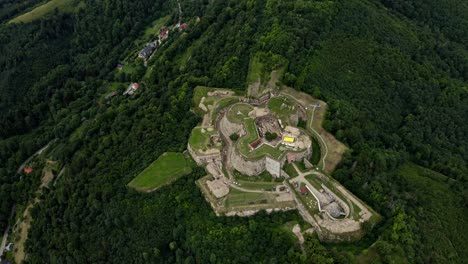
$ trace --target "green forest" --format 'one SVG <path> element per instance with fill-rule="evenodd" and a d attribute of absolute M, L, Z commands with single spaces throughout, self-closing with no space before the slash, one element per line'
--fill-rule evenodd
<path fill-rule="evenodd" d="M 468 2 L 461 0 L 230 0 L 221 1 L 180 0 L 182 14 L 178 14 L 178 1 L 134 0 L 74 1 L 72 13 L 56 9 L 27 23 L 7 23 L 12 19 L 48 1 L 0 0 L 0 233 L 18 220 L 29 201 L 39 199 L 31 211 L 32 222 L 25 245 L 26 263 L 468 263 L 468 217 Z M 259 76 L 268 76 L 272 70 L 282 70 L 281 84 L 307 93 L 328 103 L 329 111 L 323 126 L 350 148 L 332 176 L 381 215 L 383 220 L 372 229 L 365 226 L 366 234 L 360 241 L 352 243 L 323 243 L 314 235 L 306 236 L 302 248 L 292 233 L 284 228 L 286 222 L 304 222 L 297 211 L 262 213 L 249 217 L 217 217 L 194 182 L 206 174 L 202 168 L 193 168 L 191 173 L 151 193 L 141 193 L 128 187 L 129 183 L 164 152 L 184 152 L 191 131 L 201 120 L 191 109 L 194 87 L 204 86 L 246 90 L 249 83 L 249 66 L 254 59 L 264 62 Z M 136 58 L 154 22 L 167 16 L 167 26 L 177 24 L 180 15 L 189 26 L 183 32 L 173 31 L 145 66 Z M 36 192 L 41 183 L 41 162 L 36 160 L 32 174 L 17 170 L 33 153 L 50 143 L 43 156 L 60 163 L 62 174 L 41 193 Z M 130 82 L 140 82 L 140 88 L 134 96 L 121 95 Z M 122 72 L 116 69 L 119 62 L 127 65 Z M 104 99 L 111 92 L 117 92 L 116 96 Z"/>

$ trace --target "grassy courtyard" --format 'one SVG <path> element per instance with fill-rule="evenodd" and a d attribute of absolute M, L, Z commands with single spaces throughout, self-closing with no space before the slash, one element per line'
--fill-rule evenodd
<path fill-rule="evenodd" d="M 249 112 L 253 110 L 253 107 L 247 104 L 242 103 L 238 103 L 238 104 L 233 105 L 230 109 L 228 113 L 228 119 L 233 122 L 240 123 L 244 122 L 244 119 L 248 118 L 248 116 Z"/>
<path fill-rule="evenodd" d="M 225 205 L 227 207 L 236 207 L 249 205 L 264 204 L 270 204 L 275 202 L 275 196 L 271 194 L 263 193 L 242 192 L 236 189 L 231 189 L 231 190 L 227 197 L 226 196 Z"/>
<path fill-rule="evenodd" d="M 192 170 L 188 162 L 182 153 L 168 152 L 161 155 L 160 157 L 144 170 L 134 179 L 127 185 L 139 191 L 151 191 L 156 189 L 177 179 L 182 176 L 189 174 Z"/>

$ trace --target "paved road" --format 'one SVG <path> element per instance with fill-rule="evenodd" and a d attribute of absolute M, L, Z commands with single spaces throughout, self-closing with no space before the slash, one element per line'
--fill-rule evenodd
<path fill-rule="evenodd" d="M 312 105 L 310 106 L 314 108 L 313 109 L 309 125 L 310 129 L 315 133 L 322 143 L 321 145 L 325 146 L 324 147 L 324 153 L 322 159 L 322 170 L 325 170 L 326 166 L 326 165 L 325 161 L 328 154 L 328 147 L 325 141 L 322 137 L 312 126 L 314 118 L 315 110 L 320 106 Z M 297 102 L 304 107 L 301 102 L 303 102 L 294 96 L 288 93 L 282 92 L 281 91 L 281 95 L 287 96 L 292 98 Z"/>
<path fill-rule="evenodd" d="M 16 173 L 17 174 L 21 173 L 21 172 L 28 162 L 37 155 L 39 155 L 50 146 L 50 144 L 54 142 L 56 140 L 53 140 L 50 142 L 45 146 L 37 151 L 32 155 L 25 161 L 21 164 Z"/>

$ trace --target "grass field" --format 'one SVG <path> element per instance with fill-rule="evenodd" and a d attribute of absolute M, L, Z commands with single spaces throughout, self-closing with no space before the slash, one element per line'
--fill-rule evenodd
<path fill-rule="evenodd" d="M 264 65 L 260 62 L 260 58 L 258 56 L 254 56 L 250 61 L 249 68 L 249 70 L 247 78 L 247 82 L 250 83 L 256 82 L 258 81 L 262 81 L 262 77 L 264 69 Z"/>
<path fill-rule="evenodd" d="M 250 205 L 261 204 L 273 203 L 274 201 L 274 195 L 262 193 L 241 192 L 241 191 L 232 188 L 226 199 L 225 203 L 226 207 L 233 207 Z"/>
<path fill-rule="evenodd" d="M 40 5 L 36 7 L 30 11 L 20 15 L 16 17 L 9 21 L 9 23 L 31 22 L 37 19 L 41 18 L 57 9 L 61 12 L 70 12 L 74 10 L 74 5 L 75 1 L 71 0 L 51 0 L 46 3 Z M 79 6 L 84 6 L 83 2 L 80 2 Z"/>
<path fill-rule="evenodd" d="M 141 39 L 144 43 L 145 41 L 147 42 L 156 40 L 159 35 L 160 31 L 164 26 L 164 25 L 168 23 L 170 19 L 170 15 L 167 15 L 156 20 L 147 28 L 145 30 L 143 35 Z"/>
<path fill-rule="evenodd" d="M 127 185 L 139 191 L 151 191 L 162 186 L 171 182 L 182 176 L 189 174 L 192 170 L 187 161 L 182 153 L 167 152 L 163 154 L 155 161 L 148 167 L 144 170 L 134 179 Z"/>
<path fill-rule="evenodd" d="M 296 170 L 293 166 L 293 165 L 289 163 L 285 163 L 284 167 L 283 165 L 283 169 L 290 177 L 294 177 L 298 176 L 298 172 Z"/>
<path fill-rule="evenodd" d="M 292 188 L 293 191 L 298 199 L 303 203 L 307 210 L 311 215 L 314 215 L 320 213 L 318 208 L 318 204 L 317 201 L 311 193 L 306 194 L 308 195 L 303 195 L 300 193 L 294 188 Z"/>
<path fill-rule="evenodd" d="M 212 92 L 220 90 L 223 91 L 234 91 L 236 95 L 237 94 L 243 93 L 241 91 L 229 89 L 202 86 L 198 86 L 194 88 L 193 97 L 193 104 L 194 106 L 198 106 L 200 102 L 202 97 L 205 97 L 205 104 L 210 104 L 210 102 L 214 102 L 215 101 L 213 97 L 208 97 L 208 92 Z"/>
<path fill-rule="evenodd" d="M 238 180 L 237 182 L 238 182 L 240 187 L 251 190 L 264 190 L 271 191 L 273 187 L 274 188 L 279 185 L 281 185 L 281 183 L 273 182 L 260 182 L 242 181 Z"/>
<path fill-rule="evenodd" d="M 228 97 L 222 99 L 217 102 L 215 108 L 213 109 L 211 117 L 213 121 L 215 120 L 218 115 L 219 111 L 224 108 L 228 106 L 236 103 L 240 101 L 239 100 L 237 97 Z"/>
<path fill-rule="evenodd" d="M 266 170 L 259 175 L 257 176 L 250 176 L 244 175 L 241 173 L 235 170 L 234 173 L 235 180 L 237 181 L 242 188 L 254 190 L 270 190 L 275 187 L 279 185 L 282 185 L 282 180 L 283 182 L 284 178 L 278 178 L 274 177 L 269 173 Z"/>
<path fill-rule="evenodd" d="M 316 137 L 311 137 L 312 145 L 312 153 L 311 160 L 310 160 L 312 164 L 316 165 L 320 162 L 321 156 L 321 150 L 320 145 L 316 139 L 314 138 Z"/>
<path fill-rule="evenodd" d="M 248 117 L 248 113 L 253 110 L 253 107 L 247 104 L 239 103 L 234 105 L 230 108 L 230 109 L 227 115 L 228 115 L 228 119 L 233 122 L 240 123 L 242 123 L 246 117 L 247 119 Z"/>
<path fill-rule="evenodd" d="M 268 101 L 268 108 L 274 112 L 281 116 L 287 116 L 291 114 L 295 111 L 295 103 L 292 99 L 285 97 L 274 97 Z"/>
<path fill-rule="evenodd" d="M 190 145 L 193 149 L 198 150 L 204 150 L 202 151 L 212 148 L 220 149 L 223 147 L 219 146 L 211 146 L 210 143 L 210 136 L 218 133 L 217 130 L 213 129 L 212 131 L 208 131 L 207 129 L 203 129 L 203 128 L 198 127 L 193 129 L 189 140 Z M 201 131 L 203 130 L 204 132 Z"/>

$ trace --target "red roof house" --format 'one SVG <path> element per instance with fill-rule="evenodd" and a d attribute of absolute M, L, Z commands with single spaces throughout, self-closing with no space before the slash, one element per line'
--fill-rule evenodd
<path fill-rule="evenodd" d="M 180 30 L 182 31 L 186 29 L 187 25 L 188 24 L 184 23 L 180 25 Z"/>
<path fill-rule="evenodd" d="M 250 149 L 253 150 L 257 148 L 259 146 L 261 142 L 261 138 L 258 138 L 258 139 L 250 143 L 249 144 Z"/>
<path fill-rule="evenodd" d="M 304 195 L 308 194 L 308 190 L 305 186 L 301 186 L 303 187 L 300 187 L 300 191 L 302 195 Z"/>
<path fill-rule="evenodd" d="M 168 32 L 170 31 L 166 28 L 163 28 L 161 31 L 159 36 L 160 40 L 163 40 L 167 38 L 168 36 Z"/>
<path fill-rule="evenodd" d="M 25 169 L 24 167 L 24 173 L 29 174 L 34 170 L 30 167 L 26 167 Z"/>
<path fill-rule="evenodd" d="M 283 191 L 287 188 L 284 186 L 280 186 L 279 190 L 282 191 Z"/>

